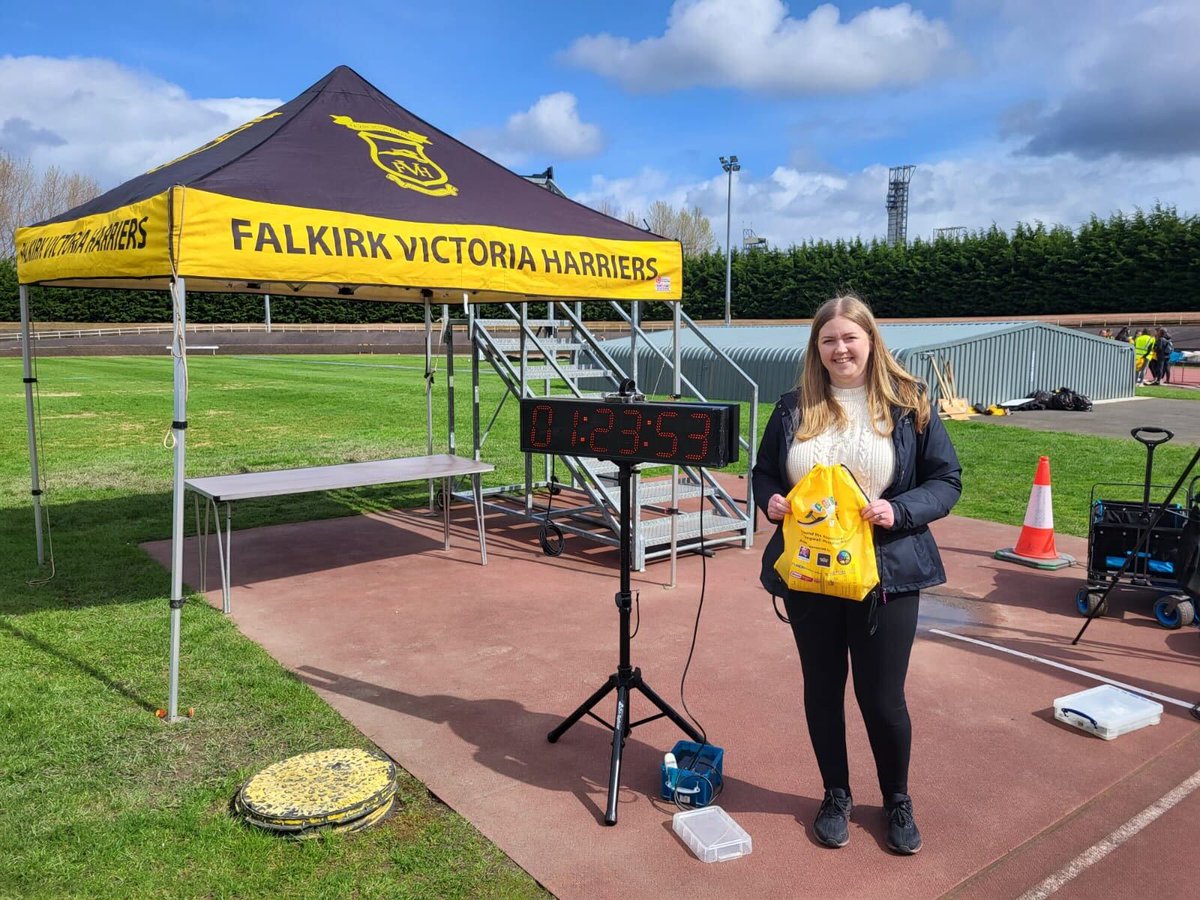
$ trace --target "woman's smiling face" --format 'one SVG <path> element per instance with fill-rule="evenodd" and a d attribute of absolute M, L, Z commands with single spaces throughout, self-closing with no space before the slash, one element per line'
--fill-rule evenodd
<path fill-rule="evenodd" d="M 833 385 L 839 388 L 853 388 L 862 386 L 865 382 L 871 347 L 869 336 L 863 328 L 847 318 L 835 315 L 818 332 L 818 347 L 822 364 L 826 370 Z"/>

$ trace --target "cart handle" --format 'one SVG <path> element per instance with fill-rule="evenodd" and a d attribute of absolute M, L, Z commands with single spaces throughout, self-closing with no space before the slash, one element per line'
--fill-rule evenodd
<path fill-rule="evenodd" d="M 1141 426 L 1131 430 L 1131 436 L 1148 447 L 1153 447 L 1169 441 L 1174 437 L 1174 433 L 1167 429 L 1155 426 Z M 1161 435 L 1161 437 L 1154 439 L 1144 435 Z"/>

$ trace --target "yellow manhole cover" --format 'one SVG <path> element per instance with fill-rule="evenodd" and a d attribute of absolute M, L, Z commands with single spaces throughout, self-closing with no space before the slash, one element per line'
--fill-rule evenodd
<path fill-rule="evenodd" d="M 395 766 L 390 760 L 378 753 L 358 749 L 334 749 L 300 755 L 272 765 L 253 776 L 241 787 L 235 801 L 236 809 L 252 824 L 280 831 L 297 831 L 318 826 L 365 826 L 359 820 L 377 813 L 370 821 L 378 820 L 390 805 L 395 795 Z"/>

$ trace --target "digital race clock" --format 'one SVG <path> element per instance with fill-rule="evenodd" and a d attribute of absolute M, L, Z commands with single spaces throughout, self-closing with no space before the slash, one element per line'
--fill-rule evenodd
<path fill-rule="evenodd" d="M 522 398 L 520 405 L 521 451 L 581 457 L 598 457 L 615 460 L 711 467 L 721 467 L 738 460 L 739 406 L 735 404 L 672 402 L 648 402 L 627 398 L 597 400 L 565 397 Z"/>

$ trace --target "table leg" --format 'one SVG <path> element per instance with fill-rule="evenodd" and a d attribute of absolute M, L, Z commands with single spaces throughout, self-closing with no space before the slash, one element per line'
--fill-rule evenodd
<path fill-rule="evenodd" d="M 226 501 L 226 533 L 223 581 L 223 612 L 228 615 L 231 610 L 231 603 L 230 599 L 231 587 L 231 503 Z"/>
<path fill-rule="evenodd" d="M 206 527 L 204 532 L 201 532 L 199 504 L 199 494 L 193 494 L 195 519 L 196 523 L 197 550 L 198 566 L 198 585 L 201 593 L 206 592 L 206 556 L 207 516 L 207 499 L 205 509 L 206 513 L 205 522 Z"/>
<path fill-rule="evenodd" d="M 484 513 L 481 482 L 481 476 L 478 472 L 472 475 L 473 498 L 481 555 L 481 564 L 487 566 L 486 536 L 484 525 Z"/>
<path fill-rule="evenodd" d="M 443 505 L 444 549 L 448 551 L 450 548 L 450 534 L 449 527 L 450 519 L 451 487 L 450 478 L 448 477 L 443 479 L 442 485 Z"/>

